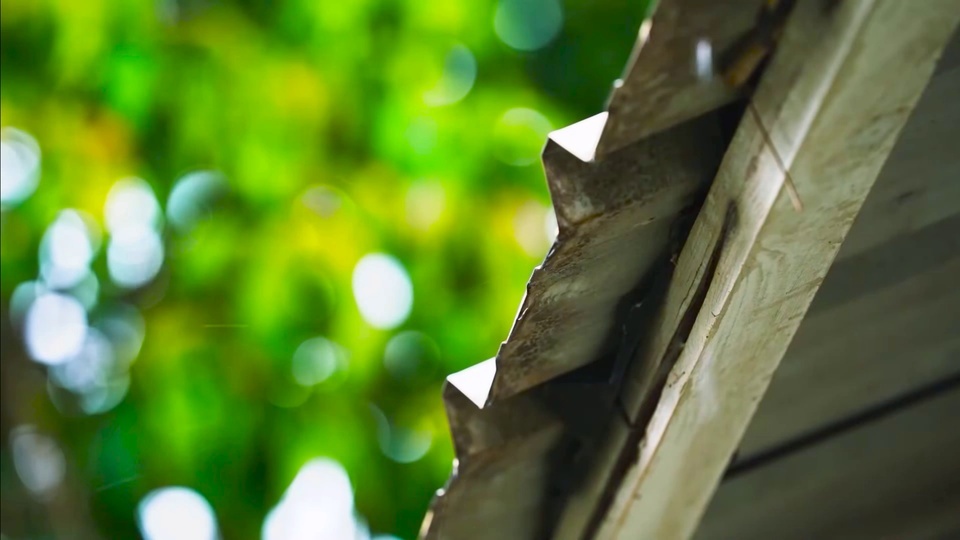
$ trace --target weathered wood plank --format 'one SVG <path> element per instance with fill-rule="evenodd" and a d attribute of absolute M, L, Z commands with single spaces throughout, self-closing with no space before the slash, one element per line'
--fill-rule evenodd
<path fill-rule="evenodd" d="M 703 191 L 715 173 L 722 157 L 723 145 L 717 118 L 711 114 L 643 139 L 598 162 L 586 162 L 576 155 L 596 144 L 596 126 L 603 123 L 603 114 L 552 133 L 543 152 L 543 163 L 559 225 L 558 239 L 541 266 L 534 270 L 513 327 L 496 355 L 496 374 L 486 403 L 506 398 L 592 362 L 610 351 L 620 302 L 636 289 L 664 255 L 678 214 L 702 199 Z"/>
<path fill-rule="evenodd" d="M 495 360 L 491 359 L 449 377 L 444 389 L 444 399 L 453 437 L 457 460 L 448 484 L 438 493 L 422 525 L 421 536 L 424 540 L 457 539 L 517 539 L 534 538 L 540 524 L 537 517 L 543 507 L 549 464 L 546 456 L 563 435 L 564 427 L 534 396 L 524 395 L 481 409 L 476 402 L 483 403 Z"/>
<path fill-rule="evenodd" d="M 598 159 L 639 139 L 688 120 L 728 103 L 741 96 L 739 91 L 727 85 L 713 73 L 715 56 L 720 56 L 753 28 L 764 2 L 760 0 L 741 0 L 737 2 L 718 2 L 714 0 L 662 0 L 657 3 L 653 17 L 642 26 L 631 58 L 623 77 L 615 86 L 608 104 L 609 115 L 595 153 Z"/>
<path fill-rule="evenodd" d="M 745 435 L 737 454 L 743 460 L 832 422 L 960 371 L 960 288 L 956 287 L 956 276 L 960 274 L 960 157 L 955 144 L 960 134 L 960 69 L 944 69 L 951 53 L 960 55 L 960 32 L 955 32 L 933 77 L 889 157 L 776 374 Z"/>
<path fill-rule="evenodd" d="M 939 72 L 934 76 L 911 117 L 837 257 L 843 259 L 865 252 L 895 237 L 909 235 L 931 224 L 960 213 L 960 152 L 957 151 L 960 119 L 960 67 Z M 949 47 L 960 57 L 960 32 L 955 32 Z M 943 58 L 940 63 L 941 68 L 948 59 Z"/>
<path fill-rule="evenodd" d="M 895 0 L 834 2 L 826 11 L 820 2 L 798 2 L 779 46 L 730 147 L 705 204 L 680 257 L 671 287 L 645 355 L 641 358 L 625 398 L 625 407 L 646 430 L 637 461 L 626 471 L 611 507 L 604 513 L 599 538 L 689 538 L 757 404 L 882 165 L 934 69 L 936 60 L 960 17 L 960 1 L 929 1 L 923 10 Z M 679 354 L 648 424 L 643 414 L 653 388 L 649 374 L 658 360 L 670 361 L 674 350 Z M 701 309 L 695 303 L 703 279 L 709 287 Z M 802 211 L 788 194 L 790 179 L 802 204 Z M 706 272 L 718 250 L 721 255 L 715 272 Z M 676 329 L 692 324 L 689 335 Z"/>
<path fill-rule="evenodd" d="M 960 67 L 960 39 L 955 35 L 952 41 L 945 49 L 942 55 L 936 71 L 937 75 L 954 69 Z"/>
<path fill-rule="evenodd" d="M 739 457 L 746 459 L 793 438 L 929 383 L 960 372 L 960 288 L 956 285 L 960 270 L 960 251 L 956 251 L 952 260 L 898 284 L 809 316 L 804 320 L 754 417 L 740 445 Z"/>
<path fill-rule="evenodd" d="M 623 418 L 614 410 L 615 392 L 607 382 L 557 380 L 481 408 L 491 386 L 495 360 L 491 359 L 448 377 L 444 397 L 457 458 L 453 473 L 446 486 L 438 492 L 423 523 L 421 535 L 425 540 L 519 540 L 551 537 L 556 527 L 556 515 L 571 485 L 579 482 L 581 463 L 590 453 L 592 441 L 608 439 L 607 434 L 623 426 Z"/>
<path fill-rule="evenodd" d="M 616 386 L 607 384 L 608 373 L 601 373 L 599 381 L 556 382 L 552 379 L 613 354 L 623 338 L 623 329 L 616 324 L 638 296 L 655 265 L 663 265 L 668 245 L 675 244 L 674 225 L 679 213 L 700 201 L 721 160 L 726 141 L 721 137 L 717 115 L 696 116 L 710 109 L 712 105 L 661 127 L 656 134 L 627 142 L 598 162 L 594 160 L 597 144 L 609 116 L 607 112 L 551 134 L 542 158 L 560 229 L 558 239 L 542 266 L 535 269 L 512 330 L 495 358 L 449 378 L 444 396 L 460 466 L 435 499 L 420 534 L 427 538 L 539 538 L 553 528 L 550 497 L 563 497 L 569 489 L 549 485 L 567 473 L 553 470 L 593 452 L 586 447 L 604 431 L 623 432 L 623 419 L 613 411 Z M 664 0 L 661 5 L 694 5 L 703 0 Z M 669 35 L 670 20 L 658 24 L 658 36 Z"/>
<path fill-rule="evenodd" d="M 957 259 L 960 255 L 960 213 L 932 224 L 908 236 L 899 236 L 867 252 L 843 259 L 838 258 L 832 267 L 811 306 L 807 320 L 817 316 L 821 313 L 851 302 L 858 301 L 863 297 L 897 285 Z M 858 321 L 863 325 L 870 324 L 870 313 L 864 313 L 864 317 Z M 909 298 L 900 298 L 904 303 Z"/>
<path fill-rule="evenodd" d="M 710 505 L 695 538 L 700 540 L 741 539 L 797 539 L 954 538 L 960 535 L 960 430 L 956 428 L 956 415 L 960 408 L 960 389 L 954 389 L 744 473 L 723 483 Z"/>

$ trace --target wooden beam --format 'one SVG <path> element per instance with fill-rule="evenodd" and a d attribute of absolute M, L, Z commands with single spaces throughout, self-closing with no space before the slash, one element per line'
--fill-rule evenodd
<path fill-rule="evenodd" d="M 960 33 L 955 32 L 934 74 L 884 166 L 777 371 L 738 448 L 738 460 L 750 460 L 820 428 L 960 372 L 960 289 L 954 285 L 960 269 L 960 154 L 955 149 L 960 120 L 960 69 L 950 66 L 951 54 L 960 56 Z"/>
<path fill-rule="evenodd" d="M 953 248 L 950 260 L 918 273 L 901 282 L 825 310 L 810 313 L 803 322 L 739 446 L 738 459 L 748 460 L 827 424 L 849 417 L 861 411 L 949 376 L 960 374 L 960 289 L 956 285 L 960 269 L 960 248 Z M 960 241 L 960 219 L 948 221 L 954 241 Z M 942 249 L 949 237 L 941 236 L 936 246 Z M 868 275 L 871 269 L 860 267 L 859 276 Z M 902 250 L 903 259 L 909 259 L 912 250 Z"/>
<path fill-rule="evenodd" d="M 681 256 L 651 338 L 636 361 L 623 398 L 628 417 L 645 430 L 636 460 L 624 471 L 607 472 L 617 488 L 612 503 L 600 513 L 599 538 L 690 538 L 730 457 L 873 182 L 934 69 L 938 57 L 960 17 L 960 0 L 929 0 L 920 6 L 897 0 L 850 0 L 842 2 L 798 2 L 778 49 L 742 121 Z M 664 366 L 671 369 L 663 387 L 657 375 Z"/>
<path fill-rule="evenodd" d="M 449 376 L 443 393 L 458 464 L 446 487 L 438 493 L 425 519 L 421 535 L 424 539 L 519 540 L 548 536 L 553 527 L 555 499 L 562 499 L 573 480 L 561 478 L 573 469 L 578 447 L 586 446 L 623 421 L 615 411 L 616 388 L 608 383 L 610 370 L 558 380 L 558 376 L 592 363 L 620 343 L 622 331 L 617 325 L 621 305 L 655 265 L 663 266 L 667 245 L 676 243 L 671 232 L 678 213 L 700 201 L 723 156 L 718 118 L 711 114 L 640 140 L 596 163 L 577 157 L 595 146 L 605 113 L 552 133 L 542 156 L 561 231 L 543 265 L 534 270 L 516 321 L 496 357 Z"/>
<path fill-rule="evenodd" d="M 493 358 L 449 377 L 444 387 L 444 400 L 457 457 L 451 477 L 446 486 L 438 492 L 423 522 L 420 535 L 425 540 L 465 539 L 471 540 L 535 538 L 540 525 L 539 516 L 545 503 L 547 478 L 550 472 L 548 453 L 563 436 L 564 424 L 544 406 L 541 396 L 527 393 L 482 409 L 478 405 L 484 403 L 495 366 Z"/>
<path fill-rule="evenodd" d="M 559 227 L 559 236 L 542 264 L 534 270 L 512 329 L 496 355 L 496 369 L 485 404 L 493 404 L 593 362 L 609 353 L 621 331 L 616 326 L 625 299 L 633 294 L 666 252 L 678 214 L 698 205 L 721 160 L 724 146 L 717 115 L 706 115 L 638 141 L 598 162 L 586 160 L 597 144 L 597 138 L 607 116 L 603 113 L 549 134 L 542 159 Z"/>
<path fill-rule="evenodd" d="M 726 84 L 721 77 L 714 76 L 714 66 L 730 53 L 732 47 L 750 35 L 765 4 L 764 0 L 740 0 L 733 2 L 710 0 L 654 0 L 656 6 L 652 17 L 641 26 L 635 47 L 622 79 L 616 81 L 608 105 L 609 116 L 595 149 L 595 157 L 599 159 L 640 139 L 691 119 L 742 97 L 740 88 Z"/>
<path fill-rule="evenodd" d="M 724 482 L 709 507 L 695 538 L 699 540 L 754 539 L 802 540 L 815 538 L 955 538 L 960 530 L 960 430 L 955 429 L 957 412 L 960 408 L 960 384 L 950 389 L 939 390 L 935 395 L 734 477 Z"/>
<path fill-rule="evenodd" d="M 852 257 L 876 247 L 894 238 L 907 236 L 937 222 L 960 213 L 960 153 L 956 152 L 960 114 L 960 65 L 949 67 L 949 53 L 960 58 L 960 33 L 955 33 L 939 62 L 937 72 L 930 82 L 883 169 L 837 258 Z"/>

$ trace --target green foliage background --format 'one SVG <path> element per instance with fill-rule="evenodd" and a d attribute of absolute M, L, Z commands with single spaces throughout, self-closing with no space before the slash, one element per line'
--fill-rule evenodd
<path fill-rule="evenodd" d="M 492 356 L 508 331 L 528 277 L 548 246 L 523 249 L 515 233 L 525 208 L 548 208 L 549 200 L 536 154 L 543 143 L 543 131 L 502 119 L 508 109 L 533 109 L 557 128 L 600 111 L 612 80 L 619 76 L 642 17 L 639 2 L 570 0 L 563 4 L 564 23 L 558 37 L 536 52 L 517 52 L 499 40 L 493 26 L 496 3 L 490 0 L 139 0 L 3 0 L 0 46 L 0 123 L 31 133 L 43 151 L 39 186 L 26 201 L 3 209 L 0 260 L 3 315 L 3 533 L 10 538 L 136 537 L 136 505 L 147 492 L 166 485 L 190 486 L 212 503 L 223 538 L 258 538 L 263 520 L 306 460 L 320 455 L 338 460 L 350 474 L 358 510 L 373 531 L 413 539 L 430 498 L 451 472 L 452 451 L 439 393 L 445 375 Z M 102 223 L 104 199 L 115 181 L 132 175 L 147 180 L 163 206 L 178 178 L 195 170 L 218 171 L 228 187 L 190 232 L 163 231 L 166 258 L 158 278 L 133 291 L 111 285 L 102 248 L 92 264 L 101 288 L 91 319 L 120 305 L 134 306 L 144 318 L 145 341 L 130 371 L 131 384 L 123 400 L 109 411 L 87 416 L 56 407 L 48 395 L 45 369 L 28 358 L 9 304 L 15 287 L 38 276 L 38 249 L 45 230 L 63 208 L 79 209 Z M 351 291 L 351 274 L 359 258 L 370 252 L 390 253 L 403 263 L 414 285 L 413 310 L 401 327 L 387 331 L 372 328 L 361 318 Z M 19 483 L 6 443 L 13 428 L 28 423 L 56 438 L 66 457 L 67 475 L 53 500 L 34 500 Z M 291 378 L 291 358 L 303 340 L 321 335 L 342 345 L 349 355 L 345 369 L 314 387 L 302 387 Z M 476 80 L 466 96 L 452 104 L 431 107 L 423 97 L 442 83 L 447 56 L 457 45 L 468 48 L 476 62 Z M 381 449 L 378 410 L 394 425 L 431 437 L 430 451 L 410 464 L 390 460 Z M 420 332 L 410 368 L 399 375 L 383 367 L 384 348 L 393 335 L 410 330 Z"/>

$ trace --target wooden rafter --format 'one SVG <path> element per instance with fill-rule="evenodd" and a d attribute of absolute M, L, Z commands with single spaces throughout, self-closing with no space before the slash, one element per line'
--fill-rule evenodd
<path fill-rule="evenodd" d="M 824 10 L 821 2 L 799 2 L 775 56 L 749 106 L 679 260 L 676 273 L 645 353 L 648 361 L 636 363 L 631 386 L 623 397 L 626 410 L 646 428 L 636 461 L 618 479 L 614 501 L 602 516 L 599 538 L 686 538 L 690 537 L 759 400 L 896 139 L 933 72 L 938 57 L 960 18 L 960 2 L 953 0 L 926 1 L 922 6 L 891 0 L 847 0 Z M 690 329 L 649 418 L 644 417 L 655 381 L 650 375 L 649 358 L 667 358 L 675 350 L 678 325 L 683 325 L 702 282 L 709 287 Z M 718 248 L 721 252 L 715 271 L 707 273 L 707 261 Z M 789 195 L 791 181 L 803 207 L 799 210 Z"/>
<path fill-rule="evenodd" d="M 731 48 L 750 35 L 765 0 L 718 2 L 714 0 L 659 0 L 652 17 L 643 26 L 623 78 L 615 83 L 607 111 L 551 134 L 542 158 L 561 233 L 555 247 L 532 277 L 513 329 L 496 356 L 496 371 L 486 403 L 504 399 L 593 362 L 604 355 L 610 331 L 615 326 L 617 304 L 653 266 L 664 250 L 669 228 L 678 212 L 690 207 L 704 182 L 704 172 L 712 178 L 725 145 L 719 141 L 716 117 L 708 113 L 742 96 L 742 88 L 731 88 L 712 72 Z"/>
<path fill-rule="evenodd" d="M 923 9 L 899 0 L 705 2 L 701 0 L 662 0 L 605 112 L 552 134 L 542 157 L 560 226 L 559 240 L 530 280 L 517 320 L 496 358 L 449 377 L 444 393 L 459 463 L 449 484 L 439 493 L 423 526 L 427 539 L 624 538 L 689 538 L 754 410 L 883 163 L 932 72 L 936 60 L 960 16 L 960 0 L 925 0 Z M 696 52 L 706 42 L 714 54 L 727 53 L 749 36 L 758 10 L 792 5 L 781 40 L 720 164 L 725 145 L 718 108 L 744 96 L 697 71 Z M 689 227 L 678 226 L 678 215 L 692 208 L 700 213 L 673 267 L 667 260 Z M 614 374 L 628 361 L 622 385 L 605 377 L 612 358 Z M 703 205 L 702 189 L 720 168 Z"/>
<path fill-rule="evenodd" d="M 718 73 L 729 60 L 727 56 L 741 43 L 749 40 L 763 4 L 788 4 L 790 0 L 740 0 L 733 2 L 710 0 L 664 0 L 658 2 L 653 16 L 641 26 L 633 55 L 622 78 L 616 82 L 608 104 L 609 116 L 595 149 L 595 158 L 600 159 L 632 142 L 727 104 L 742 96 L 740 87 L 728 85 Z"/>

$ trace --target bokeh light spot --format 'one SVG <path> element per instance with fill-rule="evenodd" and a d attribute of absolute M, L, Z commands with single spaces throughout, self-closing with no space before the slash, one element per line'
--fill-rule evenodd
<path fill-rule="evenodd" d="M 39 498 L 47 498 L 59 486 L 63 479 L 65 471 L 65 461 L 63 453 L 55 441 L 50 437 L 40 433 L 31 425 L 22 425 L 13 429 L 10 434 L 10 444 L 14 467 L 23 484 L 31 493 Z"/>
<path fill-rule="evenodd" d="M 365 255 L 357 264 L 353 273 L 352 284 L 354 296 L 361 315 L 368 324 L 378 329 L 391 329 L 403 323 L 411 312 L 413 301 L 413 287 L 406 270 L 398 260 L 391 256 L 379 253 Z"/>
<path fill-rule="evenodd" d="M 358 525 L 353 514 L 353 492 L 348 475 L 341 465 L 335 461 L 324 458 L 318 458 L 310 461 L 301 468 L 276 507 L 270 511 L 265 520 L 262 532 L 262 540 L 351 540 L 357 537 Z"/>
<path fill-rule="evenodd" d="M 145 337 L 145 323 L 142 316 L 137 309 L 131 306 L 115 304 L 107 314 L 101 316 L 96 325 L 111 342 L 118 362 L 121 366 L 129 367 L 139 354 Z"/>
<path fill-rule="evenodd" d="M 292 366 L 292 373 L 295 380 L 303 386 L 313 386 L 326 380 L 341 366 L 346 363 L 346 351 L 339 345 L 323 337 L 316 337 L 304 341 L 297 349 L 293 357 Z"/>
<path fill-rule="evenodd" d="M 511 48 L 522 51 L 534 51 L 547 45 L 558 35 L 563 23 L 563 10 L 558 0 L 501 0 L 497 5 L 494 17 L 494 30 L 498 37 Z"/>
<path fill-rule="evenodd" d="M 548 216 L 553 214 L 553 210 L 549 207 L 532 200 L 525 203 L 518 209 L 515 219 L 515 236 L 518 243 L 527 254 L 533 257 L 541 257 L 547 252 L 553 239 L 549 234 L 547 228 Z"/>
<path fill-rule="evenodd" d="M 107 264 L 112 281 L 121 287 L 134 288 L 144 285 L 156 276 L 163 264 L 164 252 L 160 237 L 154 230 L 142 224 L 133 224 L 114 231 L 107 249 Z"/>
<path fill-rule="evenodd" d="M 395 378 L 401 380 L 407 380 L 424 370 L 426 363 L 437 361 L 439 353 L 437 345 L 426 334 L 416 331 L 404 331 L 391 338 L 385 348 L 383 361 L 385 369 Z"/>
<path fill-rule="evenodd" d="M 111 343 L 102 333 L 94 328 L 87 328 L 84 342 L 77 354 L 62 363 L 52 366 L 49 373 L 51 378 L 60 386 L 78 393 L 84 393 L 94 390 L 97 386 L 105 384 L 110 376 L 115 364 L 114 354 Z"/>
<path fill-rule="evenodd" d="M 334 188 L 320 185 L 322 186 L 313 186 L 306 190 L 302 197 L 302 201 L 305 206 L 319 215 L 324 218 L 330 218 L 340 209 L 343 203 L 343 195 Z"/>
<path fill-rule="evenodd" d="M 150 186 L 143 179 L 129 178 L 116 182 L 108 194 L 105 209 L 107 227 L 111 235 L 107 251 L 107 264 L 112 281 L 123 288 L 135 288 L 144 285 L 155 277 L 163 264 L 164 251 L 159 231 L 162 226 L 162 217 L 159 204 Z"/>
<path fill-rule="evenodd" d="M 406 193 L 405 210 L 407 223 L 416 229 L 423 231 L 429 230 L 441 220 L 446 204 L 446 193 L 441 183 L 434 181 L 422 181 L 413 184 Z"/>
<path fill-rule="evenodd" d="M 85 340 L 87 331 L 87 319 L 84 307 L 75 299 L 69 296 L 55 293 L 43 293 L 37 297 L 28 310 L 24 323 L 24 335 L 28 351 L 35 360 L 41 363 L 52 365 L 65 362 L 79 352 Z"/>
<path fill-rule="evenodd" d="M 211 209 L 212 203 L 225 187 L 225 182 L 219 173 L 208 171 L 196 171 L 188 174 L 179 179 L 171 191 L 167 201 L 166 211 L 169 223 L 179 232 L 184 233 L 192 229 Z"/>
<path fill-rule="evenodd" d="M 104 209 L 107 228 L 111 234 L 116 234 L 125 229 L 146 225 L 153 228 L 159 228 L 161 224 L 161 213 L 159 205 L 152 189 L 144 180 L 137 178 L 126 178 L 115 182 L 108 194 Z"/>
<path fill-rule="evenodd" d="M 141 501 L 138 507 L 138 524 L 145 540 L 216 540 L 218 537 L 216 521 L 213 509 L 207 500 L 195 491 L 185 487 L 166 487 L 148 493 Z"/>
<path fill-rule="evenodd" d="M 548 119 L 538 111 L 528 108 L 514 108 L 506 111 L 498 120 L 494 128 L 494 150 L 497 158 L 508 164 L 516 166 L 525 166 L 536 162 L 552 127 Z"/>
<path fill-rule="evenodd" d="M 433 439 L 432 433 L 428 431 L 408 428 L 390 421 L 382 410 L 376 406 L 371 404 L 370 408 L 377 423 L 377 437 L 381 450 L 385 456 L 398 463 L 413 463 L 423 458 L 430 449 Z"/>
<path fill-rule="evenodd" d="M 388 458 L 399 463 L 412 463 L 418 461 L 424 457 L 432 446 L 432 434 L 427 431 L 409 429 L 393 425 L 390 430 L 388 439 L 381 440 L 381 449 Z"/>
<path fill-rule="evenodd" d="M 79 352 L 65 362 L 50 367 L 49 374 L 50 381 L 60 387 L 68 390 L 77 395 L 79 408 L 86 414 L 98 414 L 108 411 L 121 402 L 125 396 L 129 387 L 129 377 L 126 364 L 119 362 L 112 341 L 94 326 L 87 329 L 85 341 Z"/>
<path fill-rule="evenodd" d="M 87 272 L 85 276 L 76 284 L 66 291 L 81 303 L 88 313 L 97 305 L 99 299 L 100 289 L 100 283 L 95 273 L 91 272 Z"/>
<path fill-rule="evenodd" d="M 122 401 L 128 392 L 130 383 L 130 377 L 128 373 L 120 373 L 111 377 L 103 384 L 99 384 L 81 395 L 79 404 L 82 411 L 89 415 L 102 414 L 112 409 Z"/>
<path fill-rule="evenodd" d="M 19 284 L 12 292 L 9 301 L 9 307 L 11 320 L 18 324 L 22 323 L 29 309 L 39 295 L 43 294 L 47 289 L 43 283 L 36 281 L 28 281 Z"/>
<path fill-rule="evenodd" d="M 5 127 L 0 132 L 0 181 L 0 204 L 5 206 L 18 204 L 26 199 L 35 191 L 39 181 L 41 155 L 39 146 L 34 138 L 26 132 L 10 127 Z"/>
<path fill-rule="evenodd" d="M 44 281 L 50 288 L 59 289 L 70 288 L 82 281 L 90 272 L 90 264 L 95 253 L 93 242 L 85 220 L 74 210 L 63 210 L 57 217 L 47 230 L 40 244 L 40 267 Z"/>
<path fill-rule="evenodd" d="M 463 99 L 470 91 L 475 83 L 477 72 L 477 64 L 473 54 L 467 47 L 458 44 L 454 46 L 446 56 L 443 73 L 436 86 L 424 94 L 424 102 L 431 106 L 441 106 L 455 103 Z"/>

